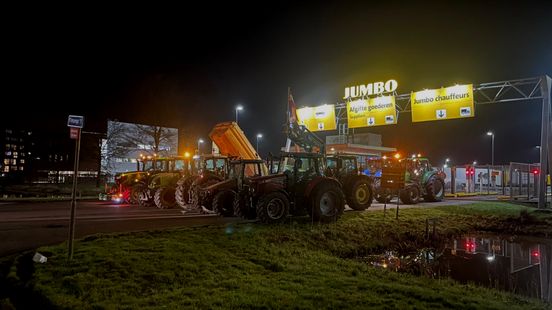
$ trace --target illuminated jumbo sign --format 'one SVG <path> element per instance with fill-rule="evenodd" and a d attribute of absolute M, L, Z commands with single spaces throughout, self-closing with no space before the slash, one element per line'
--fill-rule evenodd
<path fill-rule="evenodd" d="M 363 85 L 353 86 L 345 88 L 345 93 L 343 99 L 349 99 L 368 96 L 394 92 L 397 88 L 398 84 L 396 80 L 391 79 L 385 82 L 376 82 Z"/>
<path fill-rule="evenodd" d="M 395 96 L 381 96 L 368 99 L 361 99 L 349 102 L 347 102 L 347 110 L 348 128 L 355 128 L 371 126 L 387 125 L 396 124 L 397 122 L 397 116 L 395 104 Z"/>
<path fill-rule="evenodd" d="M 334 130 L 337 128 L 336 123 L 335 113 L 335 109 L 334 105 L 321 105 L 323 106 L 312 107 L 308 107 L 297 109 L 297 113 L 298 123 L 304 126 L 311 131 L 317 131 Z"/>
<path fill-rule="evenodd" d="M 470 117 L 474 117 L 474 110 L 473 87 L 472 83 L 465 85 L 458 85 L 446 88 L 422 90 L 411 94 L 412 122 L 419 122 L 461 118 Z"/>

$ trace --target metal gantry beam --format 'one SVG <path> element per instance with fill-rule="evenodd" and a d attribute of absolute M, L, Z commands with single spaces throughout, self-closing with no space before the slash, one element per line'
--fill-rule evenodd
<path fill-rule="evenodd" d="M 477 105 L 518 102 L 530 102 L 537 103 L 542 102 L 541 138 L 540 159 L 539 194 L 539 208 L 545 208 L 547 203 L 546 197 L 547 183 L 547 176 L 551 170 L 552 160 L 552 117 L 552 113 L 550 93 L 552 86 L 551 77 L 545 76 L 485 83 L 478 84 L 473 86 L 474 104 Z M 336 119 L 340 134 L 348 134 L 347 121 L 347 111 L 346 113 L 347 102 L 339 102 L 335 105 L 336 109 Z M 411 93 L 401 94 L 394 92 L 396 109 L 399 114 L 411 112 Z"/>

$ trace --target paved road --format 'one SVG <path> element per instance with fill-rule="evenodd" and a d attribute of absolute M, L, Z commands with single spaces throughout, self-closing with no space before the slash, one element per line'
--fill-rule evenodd
<path fill-rule="evenodd" d="M 76 237 L 78 238 L 97 233 L 123 232 L 186 226 L 217 225 L 241 221 L 237 218 L 222 218 L 214 215 L 192 214 L 183 214 L 180 209 L 161 210 L 154 208 L 143 208 L 126 205 L 114 205 L 108 202 L 88 201 L 78 202 Z M 70 211 L 70 202 L 10 203 L 1 202 L 0 207 L 0 257 L 24 250 L 35 248 L 40 246 L 60 243 L 67 240 Z M 415 206 L 400 205 L 400 209 L 415 207 L 429 207 L 443 205 L 472 203 L 467 201 L 446 200 L 440 203 L 422 203 Z M 373 211 L 383 209 L 383 205 L 375 203 L 369 210 Z M 395 208 L 395 204 L 391 203 L 387 208 Z"/>

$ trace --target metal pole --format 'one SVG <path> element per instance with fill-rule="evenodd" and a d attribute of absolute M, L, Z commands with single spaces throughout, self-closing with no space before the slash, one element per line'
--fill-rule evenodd
<path fill-rule="evenodd" d="M 256 142 L 256 151 L 258 154 L 259 144 L 259 138 L 257 135 Z"/>
<path fill-rule="evenodd" d="M 495 136 L 493 132 L 492 137 L 492 161 L 491 165 L 494 166 L 494 140 Z"/>
<path fill-rule="evenodd" d="M 487 173 L 488 171 L 487 186 L 487 194 L 490 195 L 491 178 L 491 170 L 489 166 L 488 165 Z"/>
<path fill-rule="evenodd" d="M 552 84 L 552 79 L 546 75 L 541 78 L 540 86 L 543 99 L 542 107 L 541 134 L 540 163 L 539 188 L 539 195 L 538 208 L 546 208 L 547 176 L 549 172 L 549 165 L 552 164 L 552 155 L 550 152 L 550 148 L 552 148 L 552 133 L 549 132 L 552 130 L 552 117 L 550 91 Z"/>
<path fill-rule="evenodd" d="M 72 191 L 71 207 L 70 226 L 68 246 L 68 257 L 70 261 L 73 256 L 73 248 L 75 229 L 76 205 L 76 193 L 78 173 L 80 149 L 81 130 L 79 127 L 78 137 L 75 144 L 74 169 Z"/>

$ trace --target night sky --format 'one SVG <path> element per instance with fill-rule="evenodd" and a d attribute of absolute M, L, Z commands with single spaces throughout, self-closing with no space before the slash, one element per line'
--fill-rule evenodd
<path fill-rule="evenodd" d="M 298 106 L 338 102 L 347 86 L 396 78 L 401 93 L 462 83 L 490 82 L 552 74 L 552 6 L 548 0 L 510 4 L 503 2 L 464 2 L 453 5 L 442 2 L 399 2 L 380 4 L 340 1 L 319 3 L 298 1 L 294 2 L 263 3 L 256 7 L 244 4 L 167 7 L 131 7 L 41 8 L 7 11 L 3 32 L 3 123 L 66 133 L 67 114 L 80 114 L 86 116 L 86 130 L 105 131 L 107 118 L 180 128 L 188 145 L 194 145 L 198 137 L 206 138 L 211 127 L 217 122 L 235 119 L 234 107 L 241 103 L 240 124 L 252 141 L 258 132 L 264 133 L 260 152 L 277 151 L 286 141 L 281 129 L 286 114 L 287 86 L 291 87 Z M 370 132 L 382 134 L 384 145 L 398 148 L 406 153 L 421 152 L 428 155 L 436 164 L 442 164 L 445 157 L 450 157 L 455 165 L 476 160 L 480 163 L 490 162 L 490 138 L 485 135 L 488 129 L 496 133 L 496 163 L 538 161 L 536 146 L 540 143 L 540 104 L 513 103 L 501 105 L 477 106 L 475 119 L 412 124 L 409 114 L 401 114 L 397 126 L 370 128 Z"/>

